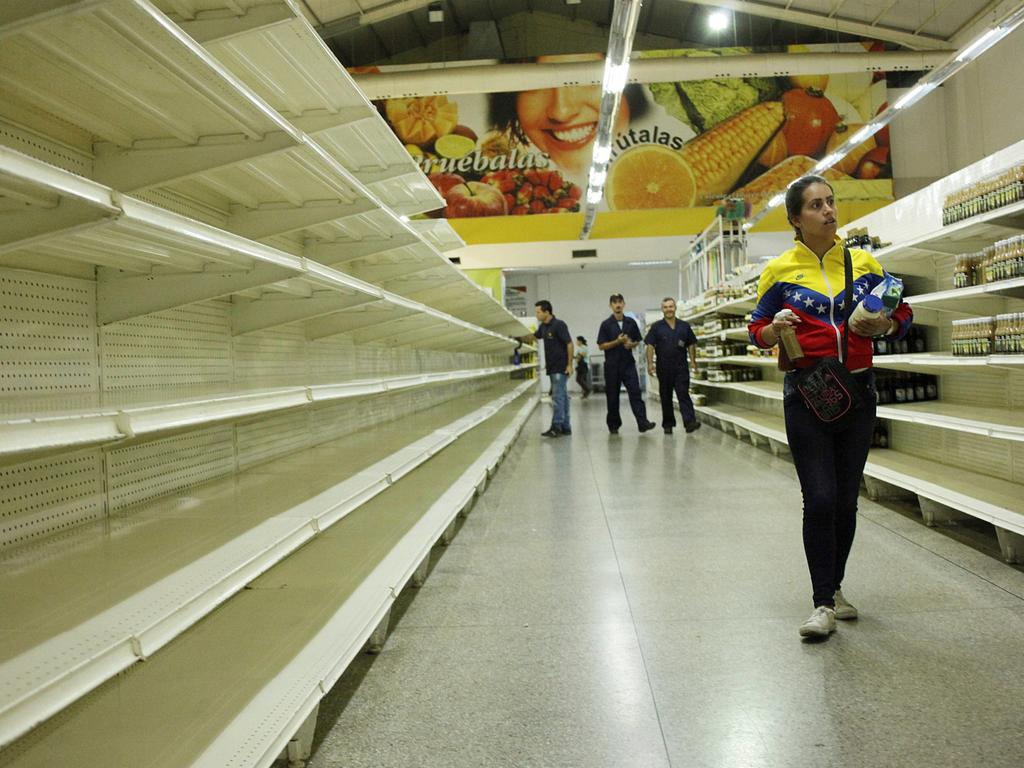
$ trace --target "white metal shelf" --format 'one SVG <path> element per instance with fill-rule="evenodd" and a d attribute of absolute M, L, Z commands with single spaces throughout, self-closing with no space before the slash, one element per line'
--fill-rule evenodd
<path fill-rule="evenodd" d="M 735 391 L 761 398 L 783 401 L 782 387 L 780 382 L 764 381 L 742 382 L 713 382 L 701 379 L 694 379 L 692 384 Z"/>
<path fill-rule="evenodd" d="M 897 272 L 900 261 L 931 260 L 936 253 L 945 255 L 973 253 L 998 241 L 1024 231 L 1024 202 L 1019 202 L 941 228 L 903 243 L 897 243 L 875 252 L 876 259 L 886 267 Z"/>
<path fill-rule="evenodd" d="M 409 215 L 443 207 L 444 201 L 358 87 L 295 6 L 285 3 L 215 2 L 205 9 L 207 16 L 220 13 L 218 30 L 200 18 L 186 19 L 181 14 L 181 4 L 165 1 L 156 3 L 259 96 L 293 124 L 305 131 L 394 210 Z M 252 17 L 269 11 L 274 6 L 282 18 L 271 24 L 252 23 Z"/>
<path fill-rule="evenodd" d="M 696 320 L 709 314 L 720 313 L 732 315 L 744 315 L 754 309 L 756 305 L 756 297 L 748 296 L 722 302 L 706 308 L 683 318 L 687 322 L 692 324 Z"/>
<path fill-rule="evenodd" d="M 481 404 L 484 393 L 466 403 L 454 421 L 443 406 L 435 414 L 405 419 L 399 432 L 382 425 L 380 432 L 363 435 L 358 459 L 351 454 L 352 438 L 345 438 L 342 445 L 324 444 L 268 465 L 261 465 L 224 480 L 212 481 L 191 492 L 188 499 L 157 500 L 131 517 L 146 520 L 147 525 L 127 526 L 114 534 L 100 532 L 102 540 L 92 541 L 95 533 L 81 532 L 85 554 L 57 541 L 52 557 L 39 548 L 26 553 L 18 572 L 34 582 L 45 570 L 66 568 L 62 556 L 76 559 L 81 588 L 89 591 L 91 617 L 0 661 L 0 743 L 5 745 L 137 661 L 150 656 L 263 572 L 385 489 L 458 438 L 534 387 L 537 382 L 528 380 Z M 114 578 L 126 581 L 127 594 L 118 591 L 117 602 L 105 605 L 106 590 L 89 590 L 89 573 L 106 581 L 111 579 L 111 567 L 131 570 L 133 560 L 116 554 L 147 548 L 163 526 L 167 537 L 181 537 L 180 516 L 193 520 L 188 546 L 162 549 L 164 558 L 172 558 L 171 571 L 153 583 L 133 574 L 140 586 L 131 591 L 132 572 Z M 204 515 L 211 521 L 249 518 L 213 537 L 219 544 L 207 552 L 205 537 L 198 535 Z M 285 487 L 313 489 L 305 496 L 274 487 L 282 474 L 290 478 Z M 40 626 L 63 626 L 64 618 L 51 615 Z M 13 581 L 6 581 L 4 589 L 17 589 Z M 51 611 L 42 600 L 38 610 Z M 93 563 L 92 572 L 83 557 Z"/>
<path fill-rule="evenodd" d="M 865 476 L 905 489 L 925 498 L 955 509 L 1019 535 L 1024 534 L 1024 488 L 1019 484 L 914 456 L 891 449 L 871 449 L 864 472 Z M 731 425 L 739 437 L 744 431 L 787 446 L 784 422 L 781 418 L 733 406 L 696 406 L 697 413 Z"/>
<path fill-rule="evenodd" d="M 199 395 L 194 392 L 183 398 L 180 392 L 107 393 L 75 398 L 40 398 L 0 401 L 0 464 L 22 461 L 30 456 L 100 445 L 109 445 L 129 439 L 143 439 L 174 430 L 189 429 L 278 411 L 408 389 L 489 377 L 521 369 L 537 367 L 535 363 L 483 368 L 254 390 L 231 391 L 215 390 Z M 93 407 L 86 407 L 82 401 L 88 399 L 95 401 Z"/>
<path fill-rule="evenodd" d="M 749 333 L 745 327 L 736 327 L 695 336 L 698 342 L 711 341 L 721 341 L 732 340 L 749 342 Z"/>
<path fill-rule="evenodd" d="M 1024 355 L 957 356 L 947 352 L 915 353 L 887 355 L 878 355 L 873 358 L 874 367 L 901 370 L 920 370 L 925 371 L 933 369 L 967 370 L 985 367 L 1021 369 L 1024 364 Z"/>
<path fill-rule="evenodd" d="M 920 307 L 964 314 L 998 314 L 1004 311 L 1012 311 L 1008 306 L 1010 301 L 1024 299 L 1024 278 L 1016 278 L 979 285 L 904 297 L 905 301 L 913 307 Z"/>
<path fill-rule="evenodd" d="M 223 211 L 219 227 L 251 240 L 291 238 L 298 252 L 303 242 L 317 241 L 318 227 L 341 226 L 346 238 L 361 245 L 366 235 L 388 242 L 396 239 L 434 249 L 343 164 L 358 161 L 330 152 L 268 106 L 238 77 L 145 0 L 102 0 L 76 7 L 57 1 L 59 12 L 47 12 L 25 1 L 1 18 L 0 34 L 12 43 L 3 50 L 35 55 L 47 62 L 58 59 L 75 72 L 74 94 L 87 94 L 100 81 L 108 92 L 109 99 L 88 99 L 59 114 L 84 131 L 83 147 L 95 151 L 94 176 L 120 191 L 160 191 L 163 200 Z M 276 11 L 247 4 L 258 19 L 279 20 L 248 35 L 284 70 L 302 76 L 306 91 L 289 97 L 321 101 L 329 91 L 330 108 L 310 106 L 345 126 L 351 121 L 376 125 L 383 150 L 367 144 L 365 148 L 386 165 L 399 156 L 405 173 L 380 178 L 380 167 L 373 171 L 375 183 L 407 198 L 425 184 L 431 209 L 440 199 L 397 140 L 302 18 L 290 7 Z M 31 79 L 29 70 L 13 66 L 0 82 L 18 90 L 18 98 L 43 111 L 67 89 L 67 79 Z M 105 266 L 130 270 L 164 262 L 160 257 L 111 253 L 101 246 L 90 252 Z M 485 324 L 521 335 L 526 330 L 496 303 L 490 312 L 479 313 Z M 165 105 L 172 113 L 188 115 L 195 125 L 174 135 L 174 120 L 153 120 L 154 105 Z M 440 308 L 453 315 L 467 295 L 453 296 L 442 294 Z M 82 251 L 74 247 L 47 257 L 82 260 Z M 206 264 L 179 253 L 179 261 L 196 272 Z M 45 41 L 50 33 L 63 35 L 59 51 Z M 437 257 L 452 274 L 460 274 L 438 252 Z M 236 125 L 244 113 L 251 126 L 247 131 Z M 259 62 L 251 62 L 249 73 L 262 70 Z M 341 140 L 341 145 L 354 149 L 358 142 Z M 119 130 L 100 131 L 107 124 Z M 241 44 L 232 36 L 226 44 Z M 433 295 L 422 293 L 429 304 Z"/>
<path fill-rule="evenodd" d="M 0 148 L 0 173 L 10 186 L 16 183 L 33 192 L 36 198 L 57 196 L 87 210 L 91 217 L 78 225 L 55 231 L 40 231 L 42 224 L 27 230 L 16 223 L 21 213 L 0 213 L 6 236 L 0 246 L 0 254 L 53 257 L 101 266 L 98 283 L 99 319 L 104 324 L 221 296 L 242 293 L 232 310 L 235 333 L 309 320 L 362 304 L 382 302 L 420 313 L 469 346 L 493 349 L 508 347 L 509 337 L 325 266 L 122 195 L 87 180 L 57 170 L 11 150 Z M 507 312 L 493 303 L 485 305 L 486 319 L 492 321 L 495 310 L 503 320 Z"/>
<path fill-rule="evenodd" d="M 705 357 L 697 359 L 698 364 L 720 364 L 743 365 L 777 367 L 778 358 L 774 356 L 742 355 L 732 355 L 717 358 Z"/>

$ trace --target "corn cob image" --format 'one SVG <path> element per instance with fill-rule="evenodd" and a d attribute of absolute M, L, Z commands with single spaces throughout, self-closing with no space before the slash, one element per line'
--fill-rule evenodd
<path fill-rule="evenodd" d="M 699 204 L 708 205 L 715 199 L 729 192 L 783 124 L 784 116 L 782 104 L 777 101 L 766 101 L 748 108 L 687 143 L 681 151 L 682 157 L 693 173 L 697 186 L 696 198 Z"/>
<path fill-rule="evenodd" d="M 751 205 L 753 215 L 760 211 L 774 195 L 783 192 L 791 182 L 813 171 L 817 161 L 810 157 L 799 155 L 795 155 L 788 158 L 733 192 L 729 197 L 739 197 L 748 201 Z M 831 181 L 851 178 L 835 168 L 830 168 L 820 175 Z"/>

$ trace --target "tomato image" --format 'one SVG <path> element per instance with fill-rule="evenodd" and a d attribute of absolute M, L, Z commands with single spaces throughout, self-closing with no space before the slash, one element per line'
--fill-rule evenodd
<path fill-rule="evenodd" d="M 819 91 L 811 89 L 793 89 L 782 95 L 785 120 L 782 130 L 784 134 L 789 155 L 816 156 L 823 148 L 840 120 L 838 113 L 830 101 Z"/>
<path fill-rule="evenodd" d="M 879 178 L 886 178 L 891 176 L 891 170 L 889 167 L 889 148 L 884 146 L 878 146 L 866 153 L 860 162 L 857 172 L 857 178 L 868 180 Z"/>

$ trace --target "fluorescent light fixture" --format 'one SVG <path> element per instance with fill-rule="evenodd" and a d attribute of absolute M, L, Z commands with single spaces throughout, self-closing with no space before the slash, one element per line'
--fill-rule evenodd
<path fill-rule="evenodd" d="M 591 186 L 587 192 L 587 201 L 592 204 L 596 205 L 603 199 L 603 187 L 599 186 Z"/>
<path fill-rule="evenodd" d="M 399 217 L 402 222 L 406 222 L 406 223 L 410 221 L 410 218 L 406 215 L 402 215 Z"/>
<path fill-rule="evenodd" d="M 720 32 L 726 29 L 729 25 L 729 14 L 724 11 L 718 10 L 710 14 L 707 19 L 708 27 L 713 31 Z"/>
<path fill-rule="evenodd" d="M 771 198 L 767 204 L 767 208 L 772 208 L 776 207 L 784 202 L 785 198 L 785 193 L 778 193 Z"/>
<path fill-rule="evenodd" d="M 753 222 L 749 221 L 747 221 L 742 225 L 742 229 L 745 231 L 749 231 L 753 226 Z"/>
<path fill-rule="evenodd" d="M 645 266 L 666 265 L 670 265 L 676 263 L 672 260 L 650 260 L 648 261 L 636 261 L 628 262 L 628 266 Z"/>
<path fill-rule="evenodd" d="M 431 23 L 442 23 L 444 20 L 444 12 L 442 2 L 431 2 L 428 7 L 428 21 Z"/>
<path fill-rule="evenodd" d="M 565 4 L 568 5 L 577 5 L 581 4 L 582 0 L 565 0 Z"/>
<path fill-rule="evenodd" d="M 625 61 L 619 64 L 615 64 L 610 59 L 607 60 L 603 77 L 602 89 L 604 93 L 610 93 L 614 94 L 622 92 L 627 81 L 629 66 L 629 62 Z"/>
<path fill-rule="evenodd" d="M 815 171 L 820 172 L 830 168 L 842 158 L 845 155 L 836 151 L 822 159 L 815 167 Z"/>
<path fill-rule="evenodd" d="M 592 165 L 602 165 L 607 164 L 610 159 L 611 149 L 610 145 L 599 144 L 595 143 L 592 158 Z"/>
<path fill-rule="evenodd" d="M 853 146 L 859 145 L 870 137 L 879 129 L 874 123 L 869 123 L 863 127 L 849 139 Z"/>
<path fill-rule="evenodd" d="M 899 110 L 918 100 L 928 93 L 936 88 L 938 84 L 932 83 L 920 83 L 913 88 L 898 99 L 893 106 L 893 110 Z"/>
<path fill-rule="evenodd" d="M 603 187 L 607 177 L 607 171 L 602 169 L 592 168 L 589 176 L 588 183 L 590 187 Z"/>
<path fill-rule="evenodd" d="M 967 62 L 972 60 L 982 53 L 1007 34 L 1008 30 L 1006 30 L 1002 27 L 995 27 L 988 30 L 962 50 L 956 57 L 956 62 Z"/>

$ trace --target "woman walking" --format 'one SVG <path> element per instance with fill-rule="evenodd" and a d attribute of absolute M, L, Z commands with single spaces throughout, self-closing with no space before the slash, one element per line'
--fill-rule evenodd
<path fill-rule="evenodd" d="M 575 356 L 576 364 L 576 381 L 582 391 L 582 399 L 586 399 L 589 395 L 591 391 L 590 380 L 590 359 L 586 339 L 581 336 L 576 336 L 576 352 Z"/>
<path fill-rule="evenodd" d="M 912 310 L 902 300 L 890 316 L 879 314 L 850 318 L 857 304 L 887 277 L 874 256 L 860 249 L 845 249 L 838 234 L 834 193 L 828 182 L 820 176 L 805 176 L 792 184 L 786 194 L 787 216 L 796 233 L 794 246 L 767 264 L 758 285 L 758 301 L 748 328 L 752 343 L 767 349 L 780 341 L 780 334 L 793 330 L 805 356 L 793 362 L 796 369 L 786 374 L 784 385 L 784 411 L 788 441 L 803 495 L 803 543 L 812 584 L 813 613 L 798 629 L 803 637 L 826 637 L 836 629 L 836 619 L 856 619 L 858 610 L 845 599 L 841 588 L 855 532 L 859 487 L 875 424 L 875 392 L 872 365 L 872 337 L 903 338 L 912 323 Z M 822 411 L 814 409 L 806 387 L 797 388 L 799 374 L 827 358 L 836 358 L 852 375 L 851 389 L 859 388 L 864 400 L 846 425 L 838 429 L 822 421 Z M 846 274 L 853 279 L 848 289 Z"/>

